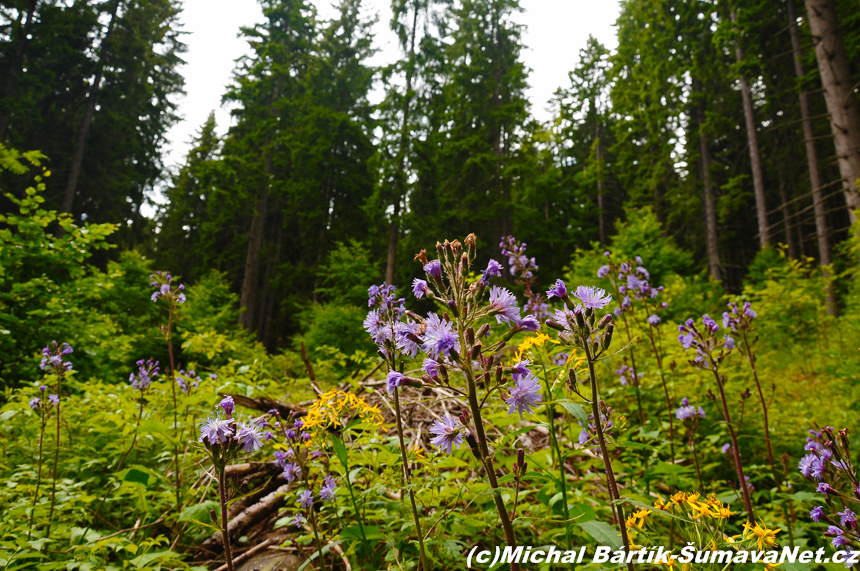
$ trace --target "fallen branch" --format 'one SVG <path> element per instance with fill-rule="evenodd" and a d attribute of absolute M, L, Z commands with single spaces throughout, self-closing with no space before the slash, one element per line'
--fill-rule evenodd
<path fill-rule="evenodd" d="M 233 563 L 234 565 L 243 561 L 249 558 L 253 555 L 262 550 L 272 543 L 272 539 L 270 538 L 251 548 L 246 551 L 240 555 L 233 558 Z M 218 571 L 226 571 L 229 565 L 225 564 L 215 570 Z"/>
<path fill-rule="evenodd" d="M 230 465 L 225 468 L 225 477 L 242 477 L 255 472 L 275 473 L 279 471 L 274 462 L 252 462 L 248 463 Z"/>
<path fill-rule="evenodd" d="M 221 397 L 229 396 L 233 398 L 235 404 L 241 406 L 252 409 L 267 412 L 270 410 L 277 410 L 282 418 L 287 418 L 290 414 L 294 414 L 298 416 L 303 416 L 307 413 L 304 409 L 289 404 L 283 403 L 267 397 L 249 397 L 237 394 L 221 393 Z"/>
<path fill-rule="evenodd" d="M 284 502 L 284 495 L 289 489 L 289 484 L 284 484 L 272 492 L 262 498 L 234 517 L 231 518 L 228 524 L 228 532 L 238 538 L 243 531 L 266 517 L 273 511 L 279 508 Z M 216 532 L 208 539 L 202 543 L 200 547 L 204 549 L 210 546 L 222 544 L 222 536 L 221 532 Z"/>

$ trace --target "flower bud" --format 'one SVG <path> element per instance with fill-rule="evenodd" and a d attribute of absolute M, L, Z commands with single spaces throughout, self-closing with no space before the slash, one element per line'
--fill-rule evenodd
<path fill-rule="evenodd" d="M 464 275 L 468 273 L 469 263 L 469 256 L 466 254 L 462 254 L 461 258 L 460 263 L 461 270 Z"/>
<path fill-rule="evenodd" d="M 421 265 L 426 265 L 428 262 L 426 255 L 426 249 L 422 249 L 414 256 L 413 261 L 419 261 L 423 264 Z"/>
<path fill-rule="evenodd" d="M 470 418 L 470 414 L 468 410 L 468 409 L 463 408 L 461 411 L 459 418 L 460 421 L 464 426 L 469 424 L 468 423 Z"/>
<path fill-rule="evenodd" d="M 839 439 L 845 455 L 849 457 L 849 447 L 848 432 L 849 434 L 848 428 L 844 428 L 838 432 Z"/>
<path fill-rule="evenodd" d="M 444 249 L 443 244 L 437 241 L 436 245 L 437 255 L 440 260 L 442 259 L 445 254 L 445 250 Z"/>
<path fill-rule="evenodd" d="M 476 237 L 474 233 L 470 233 L 464 240 L 464 242 L 467 247 L 467 252 L 470 257 L 474 257 L 475 253 L 476 243 Z"/>
<path fill-rule="evenodd" d="M 443 244 L 444 250 L 446 257 L 447 260 L 449 256 L 453 256 L 453 251 L 452 244 L 446 239 L 444 243 Z"/>
<path fill-rule="evenodd" d="M 524 451 L 522 448 L 518 448 L 517 451 L 517 462 L 521 465 L 523 465 L 524 461 Z"/>
<path fill-rule="evenodd" d="M 459 257 L 462 252 L 462 246 L 459 240 L 455 239 L 451 244 L 452 251 L 454 255 Z"/>
<path fill-rule="evenodd" d="M 495 372 L 496 383 L 498 384 L 502 384 L 503 378 L 503 369 L 501 365 L 498 365 Z"/>
<path fill-rule="evenodd" d="M 430 376 L 425 374 L 421 376 L 422 381 L 426 384 L 434 384 L 434 380 Z"/>
<path fill-rule="evenodd" d="M 479 341 L 472 346 L 471 352 L 471 356 L 472 360 L 477 360 L 481 353 L 483 349 L 482 345 Z"/>
<path fill-rule="evenodd" d="M 546 319 L 545 324 L 549 327 L 558 331 L 564 331 L 565 327 L 561 324 L 551 319 Z"/>
<path fill-rule="evenodd" d="M 603 338 L 603 348 L 606 349 L 608 348 L 611 342 L 614 329 L 614 323 L 609 323 L 606 328 L 606 331 Z"/>
<path fill-rule="evenodd" d="M 576 389 L 577 381 L 575 372 L 573 368 L 570 368 L 568 371 L 567 385 L 570 390 L 575 391 Z"/>
<path fill-rule="evenodd" d="M 209 513 L 211 521 L 215 524 L 218 525 L 218 520 L 216 512 L 214 509 L 211 509 Z"/>
<path fill-rule="evenodd" d="M 581 329 L 585 329 L 586 324 L 584 316 L 581 309 L 577 308 L 573 311 L 575 316 L 577 326 Z"/>
<path fill-rule="evenodd" d="M 475 340 L 475 333 L 473 328 L 469 327 L 465 332 L 465 334 L 466 342 L 470 345 L 474 344 Z"/>
<path fill-rule="evenodd" d="M 458 310 L 456 302 L 453 300 L 449 300 L 446 304 L 446 305 L 451 312 L 455 317 L 459 317 L 459 310 Z"/>
<path fill-rule="evenodd" d="M 612 314 L 607 314 L 602 317 L 598 323 L 597 327 L 601 330 L 605 328 L 612 322 L 613 318 Z"/>
<path fill-rule="evenodd" d="M 482 338 L 486 336 L 490 329 L 490 324 L 488 323 L 484 323 L 479 329 L 477 333 L 477 338 Z"/>

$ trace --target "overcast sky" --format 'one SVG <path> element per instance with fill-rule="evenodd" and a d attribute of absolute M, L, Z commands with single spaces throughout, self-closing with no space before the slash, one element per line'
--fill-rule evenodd
<path fill-rule="evenodd" d="M 219 133 L 224 133 L 229 125 L 229 112 L 219 106 L 225 85 L 229 82 L 236 59 L 248 52 L 248 44 L 237 37 L 240 27 L 262 22 L 263 16 L 257 0 L 184 0 L 184 10 L 181 16 L 188 52 L 183 56 L 187 63 L 180 69 L 185 78 L 186 95 L 179 100 L 179 113 L 183 119 L 169 131 L 166 165 L 173 167 L 182 162 L 192 137 L 207 118 L 210 111 L 215 110 Z M 520 0 L 524 11 L 515 19 L 526 27 L 523 39 L 526 49 L 522 55 L 530 71 L 528 95 L 532 105 L 532 113 L 540 119 L 547 119 L 546 104 L 557 87 L 568 84 L 567 74 L 576 64 L 579 52 L 590 33 L 610 49 L 616 48 L 614 24 L 619 12 L 619 0 Z M 395 37 L 388 27 L 391 17 L 390 0 L 365 0 L 366 11 L 379 13 L 379 18 L 374 31 L 378 52 L 370 63 L 377 65 L 392 63 L 399 55 Z M 315 3 L 322 19 L 335 14 L 331 0 L 323 0 Z"/>

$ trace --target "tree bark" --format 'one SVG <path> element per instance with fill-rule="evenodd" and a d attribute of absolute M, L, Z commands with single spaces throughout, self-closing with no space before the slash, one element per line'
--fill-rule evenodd
<path fill-rule="evenodd" d="M 806 91 L 802 89 L 799 94 L 799 98 L 806 153 L 813 201 L 820 266 L 830 266 L 831 260 L 828 226 L 825 211 L 825 205 L 822 198 L 822 186 L 810 109 L 809 97 Z M 787 0 L 787 5 L 795 71 L 797 77 L 802 80 L 805 75 L 801 57 L 801 46 L 798 28 L 793 6 L 794 0 Z M 828 274 L 825 270 L 824 275 L 826 286 L 826 305 L 829 314 L 834 316 L 838 313 L 835 301 L 834 285 L 830 282 Z M 801 251 L 804 244 L 801 237 Z"/>
<path fill-rule="evenodd" d="M 848 206 L 851 223 L 855 221 L 854 209 L 860 208 L 860 193 L 858 193 L 858 179 L 860 179 L 860 105 L 854 91 L 850 69 L 836 11 L 836 6 L 834 0 L 806 0 L 808 20 L 813 39 L 814 46 L 835 144 L 845 199 Z"/>
<path fill-rule="evenodd" d="M 251 223 L 248 240 L 243 281 L 240 297 L 240 307 L 244 308 L 239 317 L 239 323 L 249 331 L 253 331 L 255 323 L 259 266 L 259 256 L 262 248 L 268 210 L 268 200 L 270 176 L 267 176 L 262 191 L 255 205 L 255 213 Z M 271 159 L 267 152 L 265 160 L 267 174 L 271 174 Z"/>
<path fill-rule="evenodd" d="M 410 34 L 408 58 L 406 73 L 406 84 L 403 105 L 397 163 L 396 182 L 397 188 L 390 225 L 389 240 L 386 269 L 386 282 L 393 285 L 397 246 L 399 235 L 399 220 L 401 205 L 405 192 L 406 183 L 405 162 L 409 140 L 408 122 L 411 109 L 412 85 L 415 63 L 414 54 L 418 15 L 420 7 L 420 0 L 415 0 L 413 7 L 413 19 Z"/>
<path fill-rule="evenodd" d="M 750 86 L 745 74 L 741 73 L 739 77 L 740 81 L 748 143 L 750 157 L 758 224 L 760 246 L 765 247 L 772 243 L 767 221 L 767 210 L 760 152 L 757 137 L 757 132 Z M 741 63 L 744 59 L 744 52 L 738 42 L 735 49 L 737 62 Z M 737 18 L 734 9 L 731 13 L 731 20 L 736 24 Z"/>
<path fill-rule="evenodd" d="M 2 100 L 7 100 L 12 97 L 15 88 L 17 77 L 20 73 L 23 66 L 25 51 L 32 25 L 34 15 L 38 6 L 38 0 L 30 0 L 24 23 L 17 27 L 18 32 L 18 36 L 14 55 L 6 74 L 6 79 L 3 86 Z M 4 140 L 6 132 L 11 116 L 11 111 L 7 110 L 0 118 L 0 141 Z"/>
<path fill-rule="evenodd" d="M 710 173 L 711 163 L 711 157 L 707 139 L 704 132 L 705 118 L 704 102 L 700 97 L 696 105 L 697 120 L 699 128 L 700 174 L 704 189 L 704 200 L 706 243 L 710 273 L 713 279 L 718 282 L 722 280 L 722 270 L 719 255 L 715 201 Z M 699 84 L 697 91 L 702 94 L 701 86 Z"/>
<path fill-rule="evenodd" d="M 103 76 L 105 53 L 111 37 L 116 16 L 121 3 L 117 0 L 113 5 L 110 19 L 107 30 L 100 46 L 96 74 L 88 91 L 86 105 L 83 118 L 78 132 L 69 175 L 60 212 L 71 213 L 76 195 L 76 191 L 86 147 L 86 140 L 91 127 L 101 83 Z"/>

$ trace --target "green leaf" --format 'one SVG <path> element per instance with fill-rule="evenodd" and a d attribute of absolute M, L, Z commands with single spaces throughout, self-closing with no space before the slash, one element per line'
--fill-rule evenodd
<path fill-rule="evenodd" d="M 332 445 L 335 453 L 345 470 L 348 470 L 348 457 L 347 450 L 345 446 L 341 440 L 333 434 L 331 436 Z"/>
<path fill-rule="evenodd" d="M 149 478 L 150 478 L 149 474 L 135 468 L 131 468 L 126 474 L 123 481 L 128 482 L 133 482 L 143 484 L 144 486 L 148 486 Z"/>
<path fill-rule="evenodd" d="M 577 419 L 583 426 L 587 426 L 589 422 L 588 420 L 588 416 L 584 408 L 579 404 L 568 401 L 558 401 L 560 405 Z"/>
<path fill-rule="evenodd" d="M 220 506 L 219 502 L 213 500 L 209 500 L 197 504 L 188 506 L 183 509 L 179 517 L 179 521 L 206 521 L 210 519 L 210 511 L 213 510 L 219 511 Z"/>
<path fill-rule="evenodd" d="M 577 522 L 577 524 L 587 533 L 597 541 L 599 545 L 606 545 L 610 546 L 615 550 L 620 549 L 622 545 L 619 532 L 607 523 L 598 521 Z"/>

